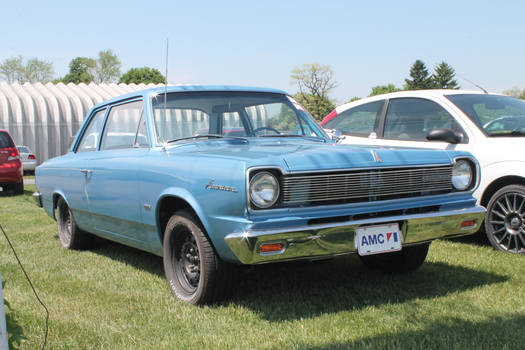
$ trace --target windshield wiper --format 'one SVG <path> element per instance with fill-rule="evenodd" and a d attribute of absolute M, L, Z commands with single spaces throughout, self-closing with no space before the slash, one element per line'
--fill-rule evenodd
<path fill-rule="evenodd" d="M 271 134 L 267 135 L 260 135 L 256 137 L 287 137 L 302 138 L 306 138 L 310 140 L 318 141 L 322 142 L 326 142 L 327 141 L 323 138 L 315 136 L 302 135 L 294 134 Z"/>
<path fill-rule="evenodd" d="M 248 141 L 246 138 L 242 137 L 233 136 L 229 136 L 217 134 L 198 134 L 200 135 L 196 135 L 178 138 L 167 141 L 167 143 L 172 143 L 184 140 L 198 139 L 201 138 L 213 138 L 220 139 L 225 138 L 242 140 L 247 142 Z"/>
<path fill-rule="evenodd" d="M 521 129 L 522 130 L 514 130 L 507 132 L 499 132 L 491 133 L 487 136 L 492 137 L 499 137 L 518 136 L 525 136 L 525 130 Z"/>

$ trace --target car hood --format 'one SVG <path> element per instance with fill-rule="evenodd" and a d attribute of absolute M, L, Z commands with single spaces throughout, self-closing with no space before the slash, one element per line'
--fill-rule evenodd
<path fill-rule="evenodd" d="M 349 145 L 303 141 L 291 141 L 280 139 L 269 140 L 240 142 L 211 141 L 197 142 L 187 145 L 170 148 L 169 152 L 181 152 L 185 153 L 189 151 L 194 155 L 197 153 L 204 157 L 235 159 L 246 162 L 247 167 L 280 165 L 289 171 L 331 170 L 368 167 L 404 166 L 440 164 L 450 164 L 454 155 L 450 151 L 421 149 L 399 149 L 388 147 L 364 147 Z"/>

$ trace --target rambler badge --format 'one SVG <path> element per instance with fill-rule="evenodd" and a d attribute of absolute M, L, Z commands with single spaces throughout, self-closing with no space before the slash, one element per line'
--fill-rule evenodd
<path fill-rule="evenodd" d="M 207 185 L 204 187 L 207 189 L 221 190 L 224 191 L 233 192 L 237 193 L 237 192 L 236 188 L 231 186 L 215 185 L 214 183 L 214 179 L 211 179 Z"/>

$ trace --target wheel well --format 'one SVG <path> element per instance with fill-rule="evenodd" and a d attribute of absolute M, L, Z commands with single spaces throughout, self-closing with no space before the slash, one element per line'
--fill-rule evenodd
<path fill-rule="evenodd" d="M 525 185 L 525 178 L 518 176 L 506 176 L 495 180 L 486 188 L 482 196 L 480 203 L 485 207 L 486 207 L 492 196 L 497 191 L 504 186 L 516 184 L 521 185 Z"/>
<path fill-rule="evenodd" d="M 56 220 L 55 209 L 56 211 L 58 201 L 62 196 L 60 194 L 56 193 L 53 196 L 53 219 Z"/>
<path fill-rule="evenodd" d="M 164 233 L 168 222 L 172 215 L 176 212 L 180 210 L 186 210 L 193 214 L 196 219 L 199 220 L 198 224 L 200 224 L 201 228 L 206 235 L 206 233 L 201 222 L 199 217 L 191 205 L 183 199 L 179 197 L 165 197 L 158 203 L 157 219 L 157 223 L 160 237 L 162 242 L 164 237 Z"/>

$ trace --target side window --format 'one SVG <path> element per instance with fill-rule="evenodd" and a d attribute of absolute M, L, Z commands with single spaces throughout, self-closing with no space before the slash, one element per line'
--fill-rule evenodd
<path fill-rule="evenodd" d="M 390 100 L 386 117 L 384 129 L 384 138 L 391 139 L 422 141 L 427 141 L 426 138 L 428 131 L 438 128 L 446 128 L 464 134 L 460 126 L 448 112 L 438 104 L 432 101 L 420 98 L 401 98 Z"/>
<path fill-rule="evenodd" d="M 102 138 L 101 150 L 131 148 L 135 146 L 136 142 L 139 144 L 147 144 L 147 137 L 145 133 L 140 134 L 139 123 L 141 121 L 142 111 L 142 101 L 136 101 L 130 103 L 114 106 L 110 110 Z"/>
<path fill-rule="evenodd" d="M 81 140 L 77 149 L 77 152 L 86 152 L 95 151 L 97 148 L 97 144 L 102 127 L 106 109 L 103 109 L 96 112 L 92 118 Z"/>
<path fill-rule="evenodd" d="M 384 100 L 361 105 L 347 110 L 328 121 L 323 127 L 329 129 L 335 129 L 339 130 L 344 134 L 354 136 L 369 137 L 370 134 L 376 131 L 378 124 L 380 115 L 384 104 Z"/>

